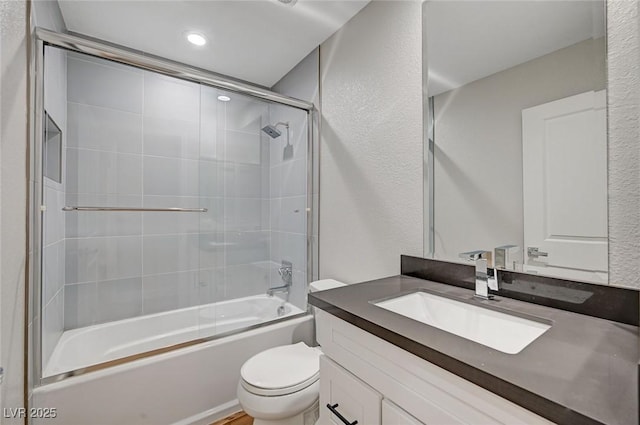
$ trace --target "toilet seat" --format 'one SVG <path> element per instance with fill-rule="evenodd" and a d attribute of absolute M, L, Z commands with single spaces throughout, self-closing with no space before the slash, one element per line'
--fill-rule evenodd
<path fill-rule="evenodd" d="M 310 386 L 319 379 L 319 357 L 322 353 L 319 349 L 310 347 L 302 342 L 296 344 L 276 347 L 262 352 L 249 359 L 241 368 L 241 386 L 252 394 L 267 396 L 280 396 L 300 391 Z"/>

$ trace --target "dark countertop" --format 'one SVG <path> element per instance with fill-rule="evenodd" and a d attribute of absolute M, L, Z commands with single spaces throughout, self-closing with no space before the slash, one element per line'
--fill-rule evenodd
<path fill-rule="evenodd" d="M 638 327 L 498 296 L 492 301 L 472 300 L 476 303 L 491 305 L 553 321 L 553 327 L 517 354 L 507 354 L 405 317 L 374 305 L 370 302 L 421 289 L 467 300 L 472 299 L 473 291 L 454 286 L 406 276 L 397 276 L 309 294 L 309 303 L 420 357 L 559 424 L 594 424 L 629 425 L 638 423 Z"/>

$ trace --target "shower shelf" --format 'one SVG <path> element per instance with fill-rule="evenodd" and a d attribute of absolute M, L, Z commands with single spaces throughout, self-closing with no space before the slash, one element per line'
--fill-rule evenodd
<path fill-rule="evenodd" d="M 100 211 L 123 212 L 206 212 L 209 210 L 206 208 L 144 208 L 120 207 L 104 207 L 82 206 L 66 206 L 61 209 L 66 212 L 73 211 Z"/>

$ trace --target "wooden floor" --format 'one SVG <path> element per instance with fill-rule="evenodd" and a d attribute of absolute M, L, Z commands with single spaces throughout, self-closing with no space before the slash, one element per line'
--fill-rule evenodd
<path fill-rule="evenodd" d="M 220 420 L 213 423 L 210 425 L 253 425 L 253 418 L 248 415 L 243 411 L 240 411 Z"/>

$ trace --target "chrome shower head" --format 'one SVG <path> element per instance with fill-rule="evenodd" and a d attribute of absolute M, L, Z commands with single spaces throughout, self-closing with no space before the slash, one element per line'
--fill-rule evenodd
<path fill-rule="evenodd" d="M 282 133 L 277 129 L 275 125 L 267 125 L 261 129 L 264 132 L 272 138 L 276 138 L 280 136 L 281 136 Z"/>

